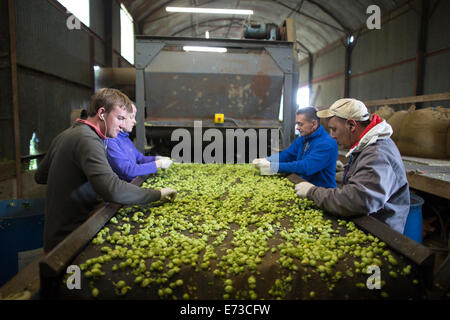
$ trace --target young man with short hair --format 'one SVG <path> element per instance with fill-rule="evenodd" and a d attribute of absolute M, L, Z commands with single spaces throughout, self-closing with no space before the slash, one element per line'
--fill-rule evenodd
<path fill-rule="evenodd" d="M 124 121 L 131 109 L 131 103 L 127 96 L 118 90 L 105 88 L 97 91 L 91 98 L 87 120 L 78 119 L 75 124 L 58 135 L 52 142 L 46 155 L 40 164 L 35 174 L 35 181 L 40 184 L 47 184 L 44 235 L 44 251 L 48 252 L 79 226 L 88 219 L 91 212 L 98 203 L 98 195 L 106 202 L 112 202 L 122 204 L 143 204 L 162 199 L 175 197 L 177 191 L 167 188 L 159 190 L 144 189 L 120 180 L 112 170 L 106 158 L 105 143 L 107 137 L 116 137 L 124 125 Z"/>

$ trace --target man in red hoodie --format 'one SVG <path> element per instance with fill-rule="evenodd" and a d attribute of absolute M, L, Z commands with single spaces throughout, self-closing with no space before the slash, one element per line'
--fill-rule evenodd
<path fill-rule="evenodd" d="M 339 217 L 349 218 L 369 214 L 387 224 L 396 231 L 403 233 L 409 211 L 410 203 L 409 187 L 405 170 L 400 153 L 390 137 L 393 133 L 391 126 L 377 115 L 370 115 L 365 105 L 360 101 L 353 99 L 339 99 L 330 108 L 316 113 L 321 118 L 329 118 L 328 124 L 332 138 L 336 140 L 339 145 L 349 150 L 346 156 L 350 158 L 346 167 L 341 188 L 324 188 L 315 186 L 307 182 L 303 182 L 296 185 L 296 193 L 299 197 L 311 199 L 321 208 Z"/>

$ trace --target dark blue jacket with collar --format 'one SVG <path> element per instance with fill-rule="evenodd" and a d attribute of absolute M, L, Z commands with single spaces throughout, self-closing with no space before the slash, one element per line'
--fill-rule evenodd
<path fill-rule="evenodd" d="M 294 173 L 298 175 L 316 186 L 327 188 L 337 188 L 335 177 L 336 173 L 336 163 L 338 155 L 338 146 L 336 142 L 325 130 L 321 125 L 315 132 L 308 136 L 302 137 L 298 137 L 289 147 L 278 154 L 273 155 L 267 158 L 271 163 L 271 170 L 275 172 L 284 173 Z M 303 149 L 307 143 L 305 150 Z"/>

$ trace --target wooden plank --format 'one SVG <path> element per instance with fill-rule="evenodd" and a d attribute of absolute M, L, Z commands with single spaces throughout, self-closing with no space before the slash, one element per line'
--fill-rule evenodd
<path fill-rule="evenodd" d="M 434 262 L 434 254 L 430 249 L 417 242 L 398 232 L 393 229 L 386 224 L 371 216 L 367 215 L 368 216 L 360 216 L 351 220 L 359 227 L 384 241 L 390 247 L 408 258 L 417 265 L 423 265 L 432 266 Z"/>
<path fill-rule="evenodd" d="M 412 172 L 407 172 L 407 177 L 410 188 L 425 192 L 431 194 L 438 196 L 443 198 L 450 199 L 450 183 L 446 181 L 437 179 L 427 176 L 419 174 Z M 339 186 L 342 182 L 343 172 L 336 172 L 336 181 Z"/>
<path fill-rule="evenodd" d="M 31 263 L 1 287 L 0 288 L 0 299 L 9 299 L 12 297 L 20 296 L 24 294 L 24 293 L 28 293 L 30 298 L 38 294 L 40 289 L 39 266 L 40 261 L 45 257 L 37 259 Z"/>
<path fill-rule="evenodd" d="M 446 181 L 441 180 L 432 178 L 424 175 L 418 174 L 414 172 L 407 172 L 407 177 L 410 187 L 414 189 L 432 194 L 450 200 L 450 183 Z"/>
<path fill-rule="evenodd" d="M 371 216 L 364 216 L 351 219 L 359 228 L 364 230 L 384 241 L 389 247 L 410 259 L 415 264 L 421 269 L 421 274 L 427 288 L 431 288 L 433 281 L 433 275 L 435 255 L 430 249 L 419 243 L 396 231 L 384 223 Z"/>
<path fill-rule="evenodd" d="M 71 233 L 63 240 L 42 259 L 39 264 L 40 286 L 40 296 L 43 298 L 48 298 L 53 296 L 55 287 L 55 279 L 64 272 L 69 264 L 83 249 L 110 219 L 115 215 L 122 205 L 114 203 L 103 203 L 100 207 L 96 207 L 92 216 Z M 138 176 L 130 182 L 138 187 L 147 179 L 148 176 Z"/>
<path fill-rule="evenodd" d="M 369 215 L 364 216 L 359 216 L 351 219 L 357 226 L 382 240 L 391 248 L 396 251 L 405 256 L 422 269 L 427 286 L 431 286 L 433 273 L 432 273 L 434 265 L 434 254 L 430 249 L 398 232 L 393 229 L 386 224 Z M 295 183 L 300 183 L 303 179 L 295 174 L 287 175 L 287 179 Z M 327 213 L 333 216 L 335 214 Z"/>
<path fill-rule="evenodd" d="M 441 166 L 446 167 L 446 166 L 450 167 L 450 161 L 445 159 L 437 159 L 425 158 L 406 156 L 402 156 L 403 161 L 408 161 L 414 163 L 425 165 L 434 166 Z"/>
<path fill-rule="evenodd" d="M 285 21 L 286 27 L 286 31 L 287 41 L 292 42 L 293 42 L 293 57 L 297 57 L 296 47 L 297 47 L 296 39 L 297 39 L 296 35 L 296 31 L 295 22 L 293 18 L 287 18 Z"/>
<path fill-rule="evenodd" d="M 446 199 L 450 199 L 450 182 L 445 180 L 425 175 L 412 171 L 407 171 L 407 177 L 410 187 L 410 188 L 414 189 L 438 196 Z M 432 166 L 440 166 L 445 167 L 450 166 L 450 161 L 441 159 L 434 159 L 411 157 L 402 156 L 402 160 L 413 163 L 424 164 Z M 343 150 L 339 150 L 339 154 L 338 159 L 344 163 L 344 164 L 348 163 L 348 159 L 344 157 L 347 151 Z M 338 183 L 341 183 L 342 175 L 337 174 L 336 179 Z"/>
<path fill-rule="evenodd" d="M 415 96 L 389 99 L 377 100 L 366 101 L 365 104 L 368 107 L 378 106 L 385 105 L 408 104 L 419 103 L 424 102 L 443 101 L 450 100 L 450 92 L 445 93 Z"/>

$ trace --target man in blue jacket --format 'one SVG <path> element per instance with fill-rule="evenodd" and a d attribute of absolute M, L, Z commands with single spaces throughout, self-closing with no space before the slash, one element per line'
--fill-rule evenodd
<path fill-rule="evenodd" d="M 132 130 L 136 122 L 135 118 L 137 109 L 134 104 L 132 106 L 133 110 L 128 120 L 127 118 L 122 130 L 116 138 L 108 139 L 107 144 L 107 158 L 110 165 L 113 170 L 119 177 L 120 179 L 130 182 L 134 177 L 156 173 L 158 168 L 167 169 L 172 164 L 172 160 L 170 158 L 157 156 L 144 156 L 140 151 L 136 149 L 133 143 L 129 138 L 129 134 Z"/>
<path fill-rule="evenodd" d="M 338 147 L 336 143 L 320 124 L 319 118 L 317 117 L 315 108 L 309 107 L 300 109 L 296 112 L 296 121 L 297 129 L 300 133 L 300 137 L 295 140 L 288 148 L 279 153 L 263 159 L 254 159 L 253 164 L 260 169 L 261 174 L 288 173 L 294 173 L 315 185 L 327 188 L 337 188 L 335 177 L 336 173 L 336 163 L 338 155 Z"/>

